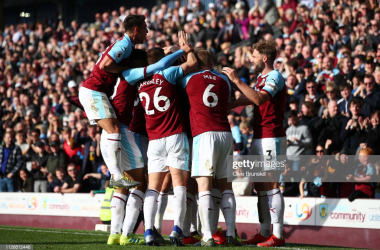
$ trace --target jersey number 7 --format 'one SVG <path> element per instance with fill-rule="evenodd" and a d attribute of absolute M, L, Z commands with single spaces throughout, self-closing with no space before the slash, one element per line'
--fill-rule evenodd
<path fill-rule="evenodd" d="M 162 88 L 163 87 L 160 87 L 156 88 L 153 98 L 153 100 L 154 108 L 161 112 L 163 112 L 169 109 L 170 105 L 170 101 L 168 97 L 163 95 L 160 96 L 159 94 Z M 147 115 L 151 115 L 155 114 L 155 109 L 149 110 L 150 99 L 149 95 L 145 92 L 141 92 L 139 95 L 140 100 L 142 103 L 144 97 L 146 101 L 145 107 L 145 111 Z M 164 100 L 165 104 L 163 107 L 159 106 L 159 102 Z"/>

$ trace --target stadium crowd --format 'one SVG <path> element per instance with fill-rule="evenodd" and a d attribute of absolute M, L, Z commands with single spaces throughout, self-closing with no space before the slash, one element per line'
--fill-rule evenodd
<path fill-rule="evenodd" d="M 78 24 L 74 19 L 69 27 L 64 27 L 62 20 L 54 19 L 31 24 L 25 23 L 7 26 L 0 36 L 0 114 L 1 120 L 0 135 L 3 140 L 0 150 L 1 167 L 0 176 L 0 191 L 49 192 L 87 192 L 104 188 L 110 176 L 100 153 L 100 127 L 89 124 L 84 112 L 79 108 L 78 91 L 82 82 L 86 80 L 103 51 L 113 42 L 123 35 L 123 19 L 130 14 L 144 15 L 149 29 L 146 42 L 135 46 L 140 49 L 169 46 L 178 42 L 177 31 L 183 30 L 190 35 L 190 42 L 195 47 L 204 47 L 212 53 L 215 68 L 220 72 L 222 67 L 235 67 L 242 82 L 254 87 L 257 77 L 249 61 L 253 44 L 261 39 L 272 39 L 277 43 L 278 53 L 274 66 L 284 77 L 288 90 L 285 122 L 288 144 L 287 155 L 342 155 L 335 165 L 344 165 L 344 155 L 353 155 L 363 152 L 367 155 L 380 155 L 380 46 L 380 9 L 376 0 L 335 1 L 291 0 L 277 1 L 277 6 L 270 0 L 263 0 L 250 7 L 246 0 L 240 1 L 219 0 L 206 6 L 199 0 L 189 1 L 185 7 L 178 0 L 173 2 L 170 8 L 164 3 L 149 10 L 143 7 L 126 8 L 122 6 L 117 10 L 96 14 L 93 23 Z M 349 197 L 355 191 L 362 190 L 361 194 L 356 193 L 356 197 L 380 197 L 380 162 L 371 166 L 371 188 L 351 184 L 307 183 L 305 189 L 303 176 L 317 170 L 295 163 L 285 168 L 280 180 L 285 196 L 306 196 Z M 233 109 L 228 118 L 234 138 L 236 154 L 248 154 L 253 135 L 253 105 Z M 237 194 L 249 195 L 253 193 L 251 185 L 235 185 Z M 231 95 L 231 100 L 237 99 L 241 94 L 237 91 Z M 355 169 L 350 169 L 346 176 L 355 175 Z M 327 166 L 324 171 L 332 171 L 335 166 Z"/>

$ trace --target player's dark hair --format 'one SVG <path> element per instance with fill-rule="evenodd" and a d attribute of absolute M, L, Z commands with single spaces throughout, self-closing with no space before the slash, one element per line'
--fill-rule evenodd
<path fill-rule="evenodd" d="M 204 67 L 208 67 L 212 66 L 212 57 L 211 53 L 207 50 L 203 48 L 196 48 L 194 51 L 194 53 L 197 59 L 200 68 Z"/>
<path fill-rule="evenodd" d="M 131 54 L 130 56 L 129 67 L 134 68 L 144 67 L 148 66 L 147 52 L 146 52 L 143 50 L 138 49 L 134 49 Z"/>
<path fill-rule="evenodd" d="M 147 52 L 147 56 L 148 64 L 150 65 L 155 63 L 159 61 L 166 56 L 163 49 L 158 47 L 154 47 L 156 48 L 149 49 Z"/>
<path fill-rule="evenodd" d="M 132 30 L 136 27 L 141 27 L 145 22 L 145 16 L 143 15 L 129 15 L 124 19 L 123 24 L 125 31 L 134 31 Z"/>
<path fill-rule="evenodd" d="M 258 51 L 261 55 L 263 55 L 267 56 L 270 63 L 272 65 L 277 56 L 277 53 L 276 44 L 274 41 L 270 40 L 260 40 L 258 43 L 254 44 L 253 49 Z"/>

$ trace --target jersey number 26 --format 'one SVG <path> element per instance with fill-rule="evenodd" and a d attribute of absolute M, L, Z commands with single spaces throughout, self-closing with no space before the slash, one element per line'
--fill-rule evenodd
<path fill-rule="evenodd" d="M 162 95 L 160 96 L 159 94 L 162 88 L 163 87 L 160 87 L 156 88 L 153 98 L 153 100 L 154 108 L 161 112 L 163 112 L 169 109 L 170 105 L 170 101 L 168 97 Z M 150 99 L 149 95 L 145 92 L 141 92 L 139 95 L 140 100 L 142 103 L 142 99 L 145 98 L 146 102 L 145 107 L 145 111 L 147 115 L 151 115 L 155 114 L 155 109 L 149 110 Z M 165 104 L 163 107 L 159 106 L 159 102 L 164 100 Z"/>

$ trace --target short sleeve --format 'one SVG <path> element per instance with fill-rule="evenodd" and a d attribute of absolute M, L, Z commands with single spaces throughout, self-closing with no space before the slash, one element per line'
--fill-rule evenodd
<path fill-rule="evenodd" d="M 242 138 L 241 133 L 238 126 L 234 126 L 231 130 L 232 135 L 234 140 L 235 140 L 235 143 L 242 143 Z"/>
<path fill-rule="evenodd" d="M 268 74 L 263 90 L 267 91 L 273 98 L 275 95 L 276 94 L 283 89 L 284 85 L 284 80 L 280 74 L 276 71 L 273 71 Z"/>
<path fill-rule="evenodd" d="M 126 41 L 123 39 L 124 40 L 117 41 L 112 48 L 108 51 L 107 55 L 113 60 L 117 63 L 121 62 L 124 59 L 129 57 L 132 51 L 132 45 L 130 42 Z"/>
<path fill-rule="evenodd" d="M 176 84 L 176 81 L 177 79 L 182 77 L 183 75 L 183 70 L 181 66 L 172 66 L 162 71 L 162 74 L 167 81 L 174 85 Z"/>
<path fill-rule="evenodd" d="M 130 85 L 134 85 L 138 82 L 142 80 L 146 77 L 146 67 L 142 68 L 137 68 L 129 69 L 123 72 L 122 74 L 124 78 Z"/>

